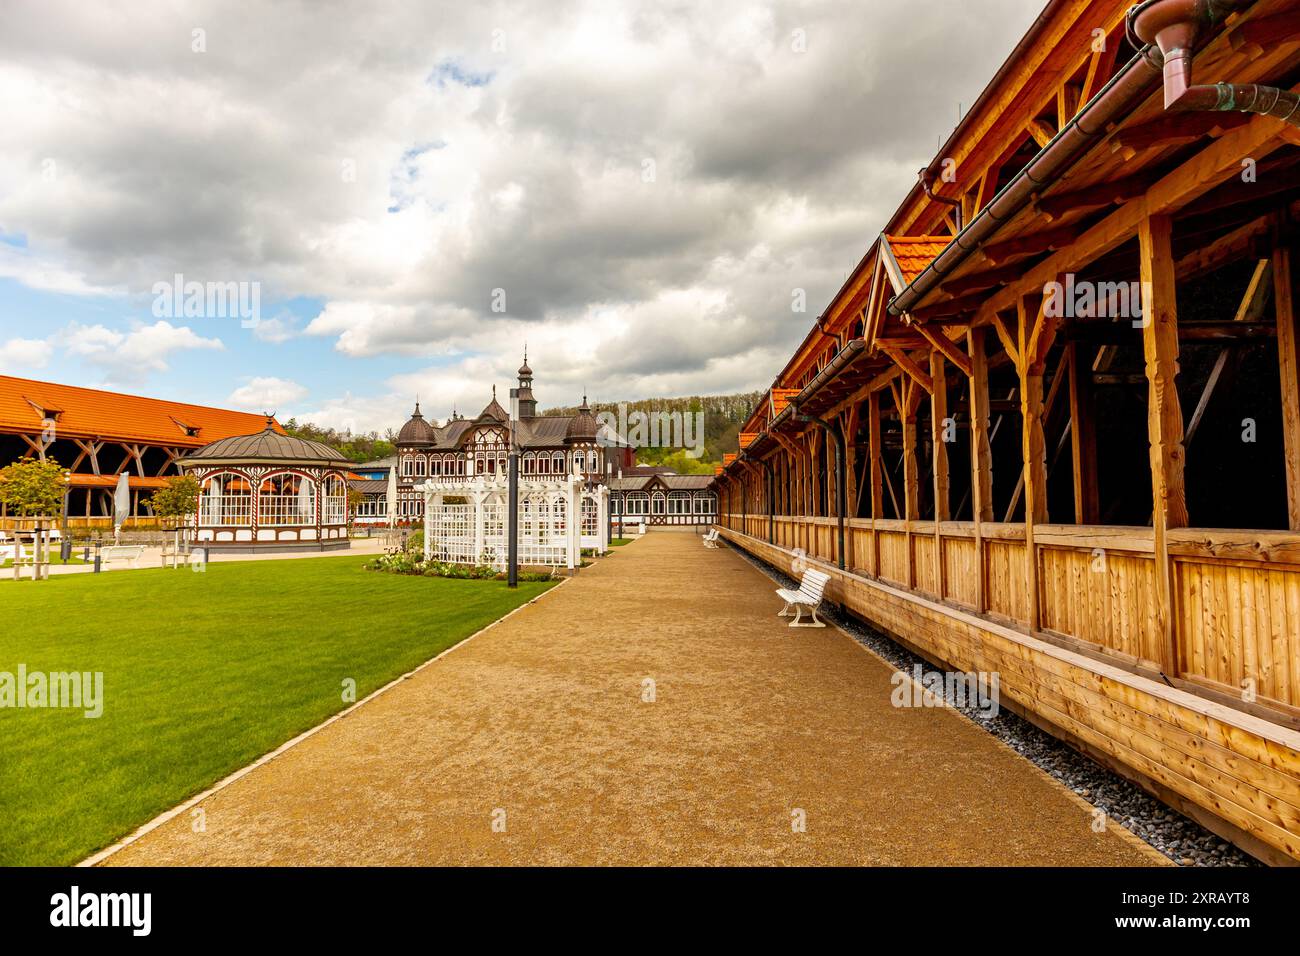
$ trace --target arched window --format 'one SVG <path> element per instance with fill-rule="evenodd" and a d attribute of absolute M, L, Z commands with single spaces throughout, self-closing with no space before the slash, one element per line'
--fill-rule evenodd
<path fill-rule="evenodd" d="M 532 452 L 528 452 L 523 455 L 522 462 L 522 472 L 525 474 L 532 474 L 534 467 L 534 456 Z"/>
<path fill-rule="evenodd" d="M 673 515 L 687 515 L 691 513 L 691 494 L 688 492 L 674 491 L 669 493 L 668 498 L 668 514 Z"/>
<path fill-rule="evenodd" d="M 573 465 L 573 473 L 580 474 L 584 471 L 585 454 L 581 451 L 574 452 L 572 457 Z"/>
<path fill-rule="evenodd" d="M 593 474 L 599 472 L 598 458 L 596 450 L 590 450 L 588 454 L 588 471 Z"/>
<path fill-rule="evenodd" d="M 323 523 L 328 524 L 347 524 L 347 484 L 339 475 L 331 475 L 326 479 L 325 486 L 324 510 Z"/>
<path fill-rule="evenodd" d="M 565 474 L 565 456 L 560 452 L 555 452 L 552 456 L 552 471 L 557 474 Z"/>
<path fill-rule="evenodd" d="M 413 464 L 412 460 L 409 456 L 402 459 L 401 468 L 401 475 L 404 477 L 408 477 L 412 475 Z"/>
<path fill-rule="evenodd" d="M 652 515 L 663 515 L 665 512 L 665 497 L 662 491 L 655 491 L 651 498 L 651 511 Z"/>
<path fill-rule="evenodd" d="M 203 482 L 199 507 L 199 524 L 206 526 L 246 526 L 251 523 L 252 509 L 252 486 L 244 477 L 231 473 L 220 473 L 207 479 Z"/>
<path fill-rule="evenodd" d="M 642 516 L 648 514 L 649 506 L 649 497 L 647 493 L 643 492 L 631 492 L 626 495 L 625 507 L 626 507 L 625 515 Z"/>
<path fill-rule="evenodd" d="M 694 504 L 695 514 L 712 514 L 716 513 L 716 496 L 711 493 L 704 493 L 695 495 Z"/>
<path fill-rule="evenodd" d="M 543 474 L 550 474 L 550 457 L 544 453 L 538 456 L 536 462 L 538 473 Z"/>
<path fill-rule="evenodd" d="M 426 469 L 426 459 L 422 456 L 415 458 L 415 475 L 419 477 L 424 477 Z"/>
<path fill-rule="evenodd" d="M 258 491 L 258 522 L 260 526 L 298 526 L 315 524 L 315 483 L 307 477 L 280 472 L 263 479 Z"/>

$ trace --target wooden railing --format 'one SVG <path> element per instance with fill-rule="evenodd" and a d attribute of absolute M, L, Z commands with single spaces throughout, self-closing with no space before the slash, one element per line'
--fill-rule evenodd
<path fill-rule="evenodd" d="M 1120 663 L 1175 676 L 1228 697 L 1300 715 L 1300 538 L 1288 533 L 1183 529 L 1169 532 L 1175 587 L 1172 597 L 1175 660 L 1161 638 L 1154 612 L 1156 606 L 1153 531 L 1149 528 L 1044 525 L 1034 529 L 1040 613 L 1037 632 L 1106 654 Z M 1024 525 L 959 522 L 934 522 L 850 519 L 846 523 L 845 567 L 855 573 L 1030 630 L 1031 603 L 1027 585 Z M 772 523 L 774 544 L 832 564 L 839 563 L 837 519 L 777 516 Z M 722 515 L 722 526 L 768 541 L 767 516 Z"/>

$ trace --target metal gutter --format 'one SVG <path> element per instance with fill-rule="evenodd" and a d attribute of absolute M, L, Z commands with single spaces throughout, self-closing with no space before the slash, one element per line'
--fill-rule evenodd
<path fill-rule="evenodd" d="M 898 316 L 910 311 L 985 242 L 1001 226 L 1022 211 L 1032 200 L 1034 193 L 1056 179 L 1075 163 L 1098 141 L 1108 133 L 1107 125 L 1136 102 L 1145 98 L 1158 89 L 1162 79 L 1163 59 L 1158 47 L 1148 46 L 1141 51 L 1031 160 L 913 281 L 909 286 L 890 301 L 888 308 L 891 315 Z"/>

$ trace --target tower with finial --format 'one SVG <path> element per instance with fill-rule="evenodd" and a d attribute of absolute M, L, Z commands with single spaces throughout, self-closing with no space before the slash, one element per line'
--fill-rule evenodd
<path fill-rule="evenodd" d="M 528 363 L 526 346 L 525 346 L 523 363 L 518 370 L 518 388 L 516 392 L 518 400 L 518 414 L 520 418 L 532 418 L 537 416 L 537 404 L 532 391 L 533 372 Z"/>

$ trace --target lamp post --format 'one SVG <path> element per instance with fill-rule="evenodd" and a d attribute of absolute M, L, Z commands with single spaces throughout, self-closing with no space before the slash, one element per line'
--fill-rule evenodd
<path fill-rule="evenodd" d="M 68 536 L 67 520 L 70 503 L 70 485 L 72 474 L 70 470 L 65 470 L 63 474 L 64 486 L 61 521 L 60 542 L 61 562 L 66 565 L 71 556 L 71 542 Z"/>
<path fill-rule="evenodd" d="M 508 459 L 507 524 L 507 579 L 509 588 L 517 588 L 518 582 L 518 476 L 520 462 L 517 429 L 519 406 L 518 388 L 512 388 L 509 393 L 510 399 L 510 417 L 508 437 L 509 444 Z"/>

